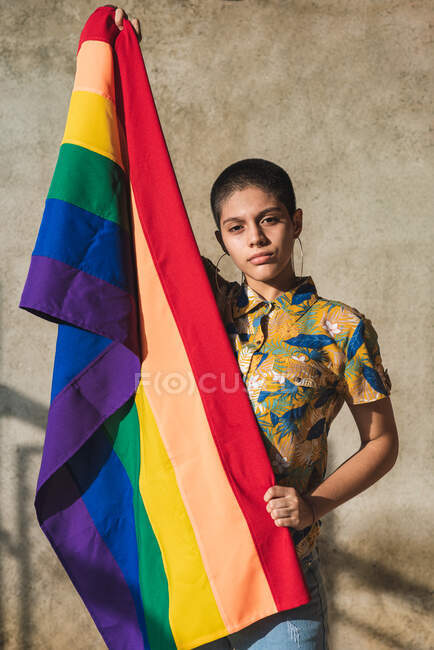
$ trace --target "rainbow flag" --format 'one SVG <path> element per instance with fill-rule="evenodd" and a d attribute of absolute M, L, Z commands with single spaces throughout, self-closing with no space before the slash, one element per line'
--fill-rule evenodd
<path fill-rule="evenodd" d="M 239 630 L 264 617 L 309 602 L 309 596 L 288 528 L 277 528 L 265 508 L 264 493 L 276 481 L 188 219 L 164 139 L 136 35 L 128 19 L 120 32 L 114 23 L 115 6 L 105 4 L 92 13 L 82 31 L 78 47 L 76 73 L 64 135 L 19 307 L 59 324 L 49 414 L 35 501 L 38 521 L 88 609 L 108 647 L 116 650 L 194 648 Z"/>

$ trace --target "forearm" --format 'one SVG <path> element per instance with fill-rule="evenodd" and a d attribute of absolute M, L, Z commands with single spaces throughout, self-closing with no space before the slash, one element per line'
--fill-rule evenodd
<path fill-rule="evenodd" d="M 316 518 L 320 518 L 335 508 L 363 491 L 377 481 L 392 468 L 396 460 L 398 448 L 397 438 L 392 435 L 385 434 L 368 442 L 340 466 L 306 497 L 314 506 Z"/>

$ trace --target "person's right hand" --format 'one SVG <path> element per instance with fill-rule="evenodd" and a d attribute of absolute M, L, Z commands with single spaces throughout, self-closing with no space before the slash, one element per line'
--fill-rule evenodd
<path fill-rule="evenodd" d="M 120 30 L 124 29 L 123 28 L 123 21 L 124 17 L 128 19 L 128 16 L 125 11 L 121 7 L 117 7 L 115 13 L 115 23 Z M 131 18 L 130 21 L 137 35 L 138 41 L 140 41 L 142 37 L 141 35 L 140 24 L 137 18 Z"/>

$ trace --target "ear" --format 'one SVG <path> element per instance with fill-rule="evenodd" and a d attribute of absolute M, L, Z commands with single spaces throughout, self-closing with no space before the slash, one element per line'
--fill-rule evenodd
<path fill-rule="evenodd" d="M 299 207 L 294 213 L 293 217 L 294 237 L 295 238 L 297 238 L 300 234 L 302 230 L 302 223 L 303 213 L 302 211 Z"/>
<path fill-rule="evenodd" d="M 216 238 L 224 252 L 228 254 L 229 254 L 226 248 L 220 231 L 216 229 L 215 234 Z"/>

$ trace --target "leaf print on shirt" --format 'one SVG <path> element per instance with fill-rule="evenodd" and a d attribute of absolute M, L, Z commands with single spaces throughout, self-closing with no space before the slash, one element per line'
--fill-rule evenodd
<path fill-rule="evenodd" d="M 299 386 L 293 383 L 287 378 L 282 375 L 279 375 L 283 378 L 283 382 L 281 388 L 277 390 L 264 390 L 260 393 L 258 398 L 258 402 L 262 402 L 262 401 L 270 396 L 274 398 L 282 397 L 291 401 L 290 398 L 298 396 L 299 390 Z M 273 376 L 278 376 L 276 372 Z"/>
<path fill-rule="evenodd" d="M 325 320 L 323 324 L 323 328 L 329 333 L 330 337 L 331 335 L 334 339 L 334 335 L 339 333 L 342 331 L 339 327 L 337 323 L 334 323 L 328 320 Z"/>
<path fill-rule="evenodd" d="M 284 340 L 284 343 L 298 348 L 297 352 L 301 353 L 309 359 L 319 362 L 326 362 L 328 355 L 328 350 L 326 348 L 335 342 L 332 337 L 321 334 L 299 334 L 296 336 Z"/>
<path fill-rule="evenodd" d="M 249 347 L 250 346 L 244 345 L 238 352 L 238 362 L 241 372 L 243 376 L 247 374 L 250 364 L 251 358 L 254 352 L 254 349 Z"/>
<path fill-rule="evenodd" d="M 307 440 L 297 445 L 294 451 L 294 459 L 297 464 L 303 466 L 307 465 L 311 465 L 317 461 L 321 457 L 322 445 L 321 440 L 316 439 L 314 440 Z"/>
<path fill-rule="evenodd" d="M 347 347 L 347 361 L 349 361 L 353 358 L 357 351 L 363 343 L 364 323 L 362 319 L 357 326 L 353 334 L 352 335 Z"/>
<path fill-rule="evenodd" d="M 381 378 L 385 376 L 378 345 L 377 334 L 370 320 L 363 316 L 352 333 L 347 346 L 347 358 L 344 370 L 344 387 L 347 400 L 353 404 L 375 400 L 390 393 L 390 389 Z"/>
<path fill-rule="evenodd" d="M 302 284 L 295 292 L 292 298 L 292 305 L 298 305 L 304 302 L 310 298 L 312 294 L 316 293 L 315 285 L 311 282 L 307 281 Z"/>
<path fill-rule="evenodd" d="M 324 432 L 326 422 L 325 418 L 322 418 L 319 420 L 310 428 L 306 437 L 306 440 L 312 440 L 321 436 Z"/>
<path fill-rule="evenodd" d="M 305 362 L 308 360 L 308 356 L 302 354 L 298 355 L 294 354 L 291 357 L 291 359 L 298 361 Z"/>
<path fill-rule="evenodd" d="M 375 369 L 368 366 L 364 364 L 362 368 L 363 375 L 369 383 L 376 391 L 386 395 L 387 391 L 378 373 Z"/>
<path fill-rule="evenodd" d="M 320 349 L 326 346 L 334 343 L 334 339 L 332 337 L 320 334 L 300 334 L 295 337 L 290 338 L 285 340 L 284 342 L 290 345 L 311 349 Z"/>
<path fill-rule="evenodd" d="M 314 406 L 316 409 L 321 407 L 325 405 L 327 401 L 333 397 L 335 395 L 336 391 L 336 386 L 338 382 L 337 378 L 334 385 L 334 386 L 323 390 L 320 395 L 314 403 Z"/>
<path fill-rule="evenodd" d="M 303 416 L 308 406 L 307 402 L 301 406 L 290 409 L 281 414 L 275 411 L 271 410 L 270 413 L 271 420 L 274 428 L 274 436 L 279 444 L 286 436 L 294 435 L 297 436 L 299 431 L 299 421 Z"/>

